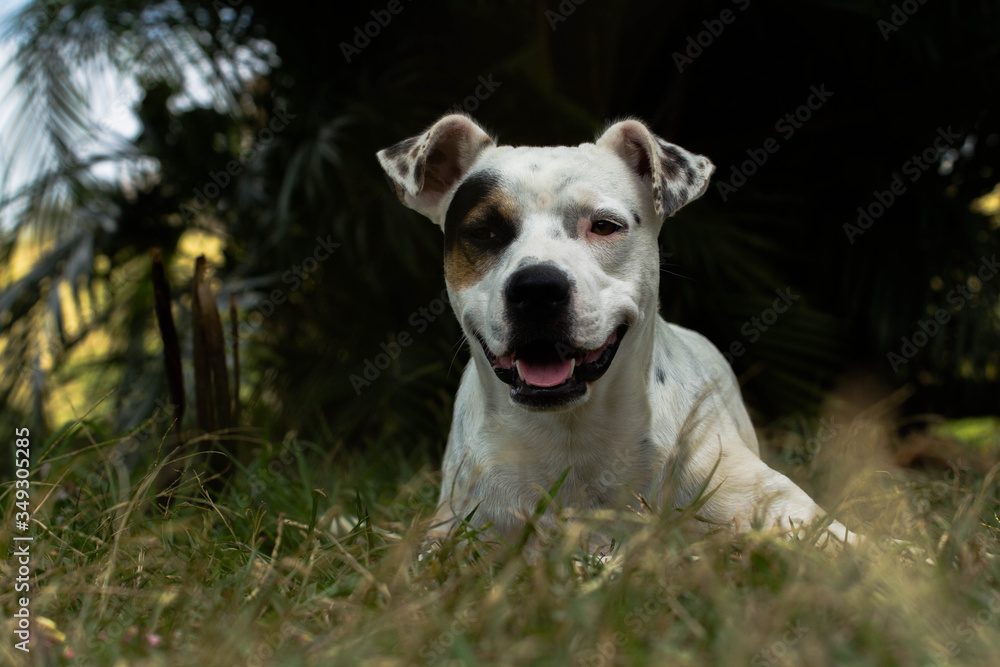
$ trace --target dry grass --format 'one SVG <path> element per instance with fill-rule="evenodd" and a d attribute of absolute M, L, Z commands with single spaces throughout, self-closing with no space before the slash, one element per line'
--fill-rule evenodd
<path fill-rule="evenodd" d="M 577 548 L 578 533 L 570 527 L 533 563 L 516 550 L 485 548 L 473 533 L 420 560 L 419 526 L 433 506 L 437 483 L 427 467 L 414 471 L 398 451 L 334 466 L 320 450 L 297 442 L 242 444 L 257 452 L 214 500 L 196 475 L 187 474 L 169 510 L 158 508 L 150 488 L 155 463 L 137 473 L 113 454 L 119 441 L 91 442 L 95 429 L 80 423 L 42 460 L 35 460 L 31 612 L 36 622 L 30 657 L 15 650 L 11 617 L 16 604 L 11 557 L 0 561 L 6 639 L 0 646 L 0 662 L 7 664 L 140 665 L 589 665 L 991 665 L 1000 641 L 1000 607 L 996 471 L 916 472 L 890 468 L 878 457 L 855 458 L 846 501 L 834 510 L 870 536 L 864 548 L 844 553 L 821 552 L 807 540 L 789 540 L 758 532 L 690 537 L 675 514 L 626 517 L 635 530 L 607 564 L 597 563 Z M 829 501 L 840 477 L 824 474 L 846 450 L 833 438 L 818 452 L 808 452 L 808 437 L 774 439 L 777 464 L 805 454 L 809 464 L 784 467 Z M 10 484 L 5 487 L 4 542 L 14 521 Z M 856 428 L 837 436 L 864 443 Z"/>

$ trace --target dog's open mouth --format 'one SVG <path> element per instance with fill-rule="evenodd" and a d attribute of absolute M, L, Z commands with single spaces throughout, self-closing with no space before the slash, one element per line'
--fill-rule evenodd
<path fill-rule="evenodd" d="M 586 383 L 598 380 L 607 371 L 628 328 L 626 324 L 621 324 L 598 349 L 590 350 L 579 350 L 557 341 L 538 340 L 520 346 L 510 353 L 502 356 L 494 355 L 481 337 L 477 337 L 495 373 L 500 380 L 511 386 L 511 398 L 516 402 L 538 408 L 553 407 L 568 403 L 584 395 L 587 389 Z"/>

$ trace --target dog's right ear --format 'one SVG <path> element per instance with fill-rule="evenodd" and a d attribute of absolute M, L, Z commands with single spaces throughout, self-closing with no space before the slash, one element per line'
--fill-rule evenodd
<path fill-rule="evenodd" d="M 680 208 L 703 195 L 708 188 L 709 180 L 715 168 L 709 158 L 694 154 L 653 134 L 645 124 L 637 120 L 624 120 L 610 126 L 597 140 L 597 145 L 607 148 L 616 153 L 643 182 L 650 187 L 656 212 L 660 220 L 672 215 Z"/>
<path fill-rule="evenodd" d="M 404 204 L 427 217 L 443 228 L 445 211 L 443 205 L 448 196 L 467 173 L 481 152 L 495 144 L 492 138 L 468 116 L 452 114 L 443 117 L 421 135 L 407 139 L 377 153 L 380 164 L 395 187 L 396 193 Z"/>

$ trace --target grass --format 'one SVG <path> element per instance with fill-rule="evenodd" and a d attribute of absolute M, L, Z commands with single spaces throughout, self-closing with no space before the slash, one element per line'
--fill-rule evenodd
<path fill-rule="evenodd" d="M 675 513 L 620 517 L 632 525 L 631 536 L 605 565 L 580 552 L 578 529 L 569 523 L 537 560 L 526 559 L 518 549 L 487 549 L 474 533 L 421 558 L 420 528 L 434 506 L 438 482 L 429 465 L 392 449 L 365 457 L 334 457 L 326 448 L 293 440 L 273 444 L 241 436 L 238 470 L 222 491 L 209 492 L 210 481 L 197 474 L 207 455 L 194 455 L 169 508 L 158 507 L 151 487 L 158 465 L 153 456 L 120 455 L 122 438 L 102 438 L 99 424 L 83 421 L 46 443 L 33 443 L 33 508 L 30 610 L 35 623 L 30 655 L 15 650 L 12 617 L 18 598 L 11 583 L 16 565 L 9 553 L 3 560 L 1 663 L 51 665 L 611 665 L 994 665 L 1000 638 L 997 471 L 890 471 L 870 459 L 852 465 L 854 484 L 834 512 L 870 536 L 865 547 L 842 553 L 819 550 L 808 539 L 790 540 L 764 533 L 692 535 Z M 807 471 L 827 469 L 843 454 L 832 442 L 809 464 L 791 469 L 813 491 L 827 478 Z M 5 515 L 0 534 L 8 545 L 14 520 L 11 483 L 3 487 Z M 783 452 L 803 444 L 783 439 Z M 156 449 L 152 438 L 139 449 Z"/>

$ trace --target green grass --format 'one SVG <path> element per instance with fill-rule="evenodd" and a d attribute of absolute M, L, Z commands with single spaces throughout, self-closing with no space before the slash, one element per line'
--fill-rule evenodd
<path fill-rule="evenodd" d="M 433 507 L 438 482 L 430 467 L 392 448 L 346 461 L 323 448 L 293 440 L 275 444 L 242 438 L 239 470 L 214 498 L 198 474 L 206 455 L 196 455 L 168 510 L 157 506 L 151 488 L 157 464 L 114 457 L 117 439 L 99 441 L 97 425 L 81 423 L 63 433 L 58 443 L 34 443 L 31 611 L 37 625 L 29 657 L 14 649 L 12 614 L 16 607 L 11 556 L 4 557 L 0 603 L 6 628 L 0 648 L 0 664 L 77 665 L 643 665 L 994 665 L 1000 640 L 997 479 L 988 472 L 932 473 L 881 470 L 881 465 L 853 465 L 856 483 L 836 512 L 870 536 L 866 547 L 840 554 L 760 532 L 693 536 L 675 514 L 622 517 L 632 525 L 631 536 L 604 565 L 581 553 L 573 525 L 555 537 L 542 556 L 529 562 L 518 550 L 486 548 L 473 534 L 418 561 L 420 529 Z M 4 486 L 3 543 L 8 544 L 14 522 L 11 484 Z M 799 465 L 791 470 L 813 491 L 821 478 Z M 158 444 L 151 438 L 142 447 L 153 451 Z"/>

